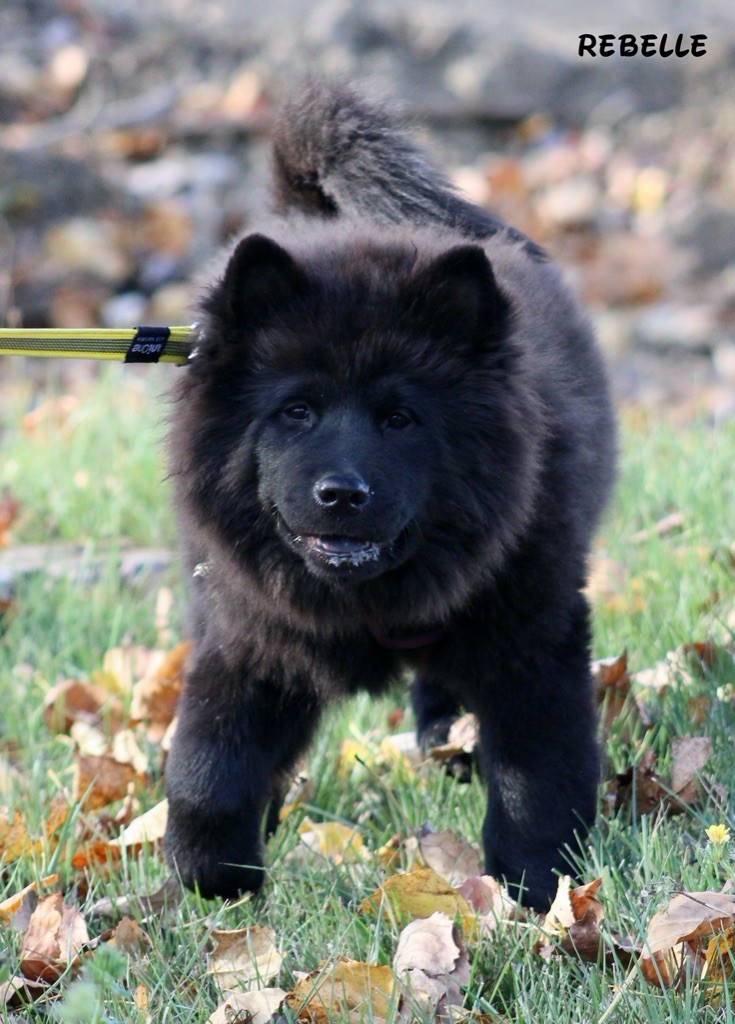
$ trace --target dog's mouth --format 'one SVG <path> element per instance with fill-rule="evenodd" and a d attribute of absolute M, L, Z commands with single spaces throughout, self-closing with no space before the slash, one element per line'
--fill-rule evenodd
<path fill-rule="evenodd" d="M 341 534 L 314 534 L 300 533 L 292 529 L 279 514 L 277 522 L 280 534 L 290 548 L 302 558 L 308 569 L 320 577 L 337 580 L 342 579 L 356 582 L 375 577 L 395 567 L 402 562 L 407 551 L 407 541 L 411 532 L 409 527 L 402 529 L 396 537 L 388 540 L 371 537 L 359 537 Z"/>
<path fill-rule="evenodd" d="M 359 566 L 365 563 L 378 560 L 385 545 L 370 539 L 362 539 L 337 535 L 306 535 L 301 538 L 306 550 L 315 557 L 325 560 L 327 564 L 335 566 L 348 565 Z"/>

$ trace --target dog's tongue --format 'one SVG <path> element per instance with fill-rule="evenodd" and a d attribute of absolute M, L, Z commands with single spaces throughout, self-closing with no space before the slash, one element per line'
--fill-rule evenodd
<path fill-rule="evenodd" d="M 328 554 L 341 555 L 346 555 L 356 553 L 365 550 L 371 545 L 370 541 L 361 540 L 353 538 L 336 536 L 316 537 L 316 544 Z"/>

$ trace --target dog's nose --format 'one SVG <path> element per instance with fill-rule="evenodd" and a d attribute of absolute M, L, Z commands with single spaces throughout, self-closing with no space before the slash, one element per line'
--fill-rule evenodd
<path fill-rule="evenodd" d="M 358 512 L 366 505 L 369 500 L 371 492 L 367 483 L 358 474 L 328 474 L 322 478 L 314 485 L 313 492 L 315 499 L 320 506 L 339 512 Z"/>

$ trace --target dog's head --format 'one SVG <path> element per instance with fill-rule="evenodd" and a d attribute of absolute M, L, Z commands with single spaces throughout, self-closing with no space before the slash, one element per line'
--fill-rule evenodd
<path fill-rule="evenodd" d="M 512 376 L 513 350 L 507 343 L 509 308 L 482 247 L 464 243 L 427 257 L 418 257 L 414 246 L 355 240 L 339 249 L 322 245 L 296 255 L 268 237 L 253 234 L 240 241 L 204 305 L 202 341 L 185 386 L 187 467 L 174 466 L 199 513 L 244 563 L 264 571 L 300 568 L 336 589 L 384 577 L 419 561 L 429 546 L 434 579 L 447 556 L 466 560 L 512 493 L 519 462 L 500 383 Z"/>

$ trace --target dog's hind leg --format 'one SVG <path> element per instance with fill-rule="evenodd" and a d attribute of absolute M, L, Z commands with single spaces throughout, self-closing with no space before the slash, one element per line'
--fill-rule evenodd
<path fill-rule="evenodd" d="M 415 679 L 411 689 L 411 699 L 415 717 L 418 742 L 423 753 L 427 754 L 432 748 L 446 743 L 453 723 L 462 713 L 462 708 L 457 699 L 439 686 L 420 675 Z M 471 776 L 474 758 L 470 753 L 459 753 L 446 760 L 445 767 L 449 774 L 461 782 L 468 782 Z"/>

